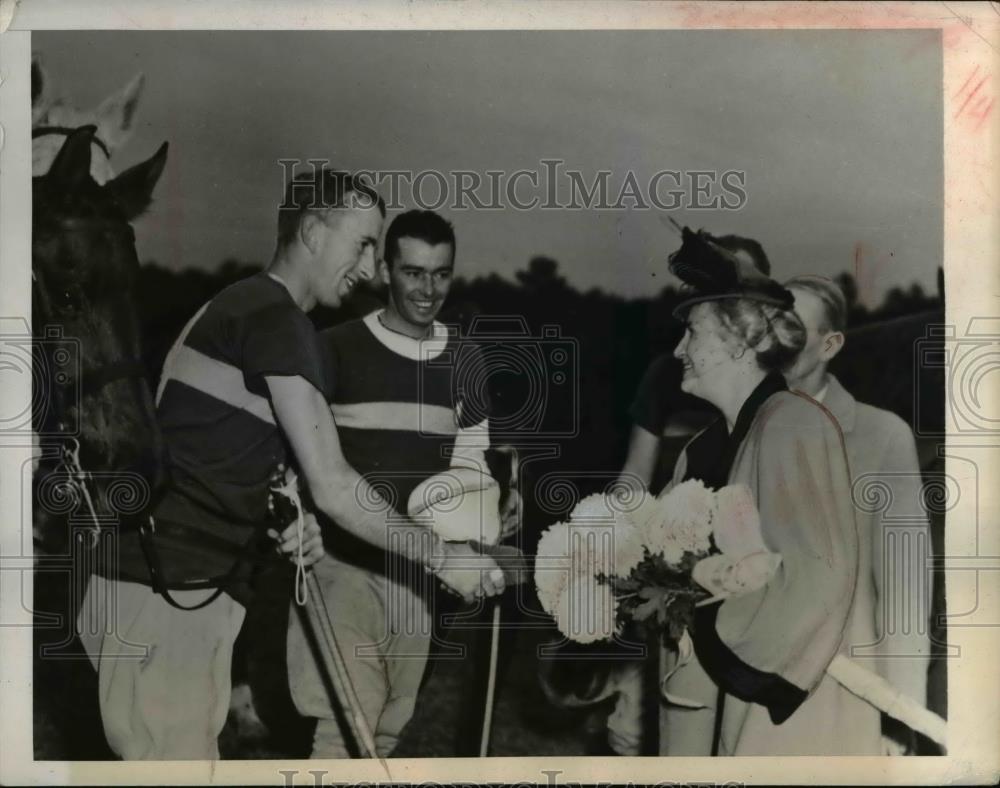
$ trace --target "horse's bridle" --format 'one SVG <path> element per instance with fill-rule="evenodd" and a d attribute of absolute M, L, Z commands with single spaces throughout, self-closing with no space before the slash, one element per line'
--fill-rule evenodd
<path fill-rule="evenodd" d="M 76 128 L 60 126 L 40 126 L 32 129 L 32 139 L 56 134 L 68 137 L 77 130 Z M 91 142 L 96 145 L 104 154 L 106 158 L 110 159 L 110 153 L 106 144 L 99 138 L 95 134 L 91 138 Z"/>
<path fill-rule="evenodd" d="M 55 409 L 55 424 L 59 439 L 59 458 L 55 470 L 65 472 L 70 487 L 87 506 L 89 516 L 92 522 L 91 535 L 91 545 L 96 547 L 102 530 L 90 490 L 93 475 L 82 466 L 80 459 L 80 442 L 75 436 L 67 434 L 66 414 L 68 407 L 66 400 L 66 388 L 77 386 L 81 398 L 94 395 L 112 383 L 127 379 L 144 379 L 146 375 L 145 365 L 138 359 L 120 359 L 81 373 L 77 379 L 68 378 L 64 381 L 50 380 L 49 384 Z M 103 225 L 110 229 L 132 233 L 130 224 L 105 220 L 79 220 L 67 219 L 51 224 L 43 224 L 44 229 L 60 232 L 75 232 Z M 33 267 L 32 274 L 42 325 L 55 324 L 51 298 L 44 285 L 39 279 Z"/>

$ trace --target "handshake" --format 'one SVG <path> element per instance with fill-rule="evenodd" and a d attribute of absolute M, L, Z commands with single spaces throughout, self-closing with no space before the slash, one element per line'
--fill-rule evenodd
<path fill-rule="evenodd" d="M 523 553 L 516 547 L 484 544 L 474 539 L 455 538 L 446 540 L 436 533 L 431 549 L 424 554 L 410 557 L 421 563 L 451 592 L 470 603 L 479 598 L 499 595 L 509 586 L 523 581 L 525 567 Z M 267 535 L 275 541 L 277 552 L 304 567 L 312 566 L 325 555 L 321 526 L 313 513 L 303 511 L 294 474 L 289 480 L 283 470 L 272 481 L 269 507 L 283 529 L 270 528 Z M 519 531 L 522 511 L 521 501 L 516 489 L 511 489 L 497 509 L 498 518 L 496 531 L 492 535 L 499 541 Z"/>
<path fill-rule="evenodd" d="M 453 466 L 447 470 L 426 479 L 411 492 L 407 507 L 408 515 L 416 521 L 426 521 L 436 536 L 436 544 L 428 569 L 452 592 L 469 602 L 477 598 L 500 595 L 507 585 L 517 583 L 521 576 L 516 567 L 523 556 L 517 548 L 497 544 L 520 530 L 522 502 L 515 486 L 509 485 L 506 495 L 501 496 L 500 486 L 492 475 L 477 466 Z M 516 476 L 516 454 L 512 473 Z"/>
<path fill-rule="evenodd" d="M 437 559 L 438 563 L 431 570 L 450 592 L 462 597 L 468 603 L 477 598 L 499 595 L 509 586 L 522 582 L 528 569 L 523 553 L 517 547 L 501 545 L 485 545 L 475 541 L 463 542 L 440 542 L 445 552 Z"/>
<path fill-rule="evenodd" d="M 440 540 L 425 564 L 428 570 L 438 578 L 446 589 L 470 603 L 479 598 L 500 595 L 507 586 L 521 582 L 524 556 L 518 548 L 510 546 L 486 546 L 474 541 L 454 542 Z M 298 561 L 300 543 L 303 567 L 312 566 L 325 555 L 321 526 L 312 512 L 304 514 L 301 541 L 295 521 L 280 532 L 272 528 L 267 534 L 276 542 L 276 550 L 294 563 Z"/>

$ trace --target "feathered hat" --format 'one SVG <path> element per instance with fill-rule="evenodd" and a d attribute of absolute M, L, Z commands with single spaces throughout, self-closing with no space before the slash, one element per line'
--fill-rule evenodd
<path fill-rule="evenodd" d="M 683 320 L 691 306 L 701 302 L 734 298 L 744 298 L 789 309 L 793 307 L 794 297 L 789 290 L 768 276 L 762 268 L 769 269 L 769 264 L 759 244 L 748 239 L 735 239 L 744 242 L 733 249 L 732 236 L 721 239 L 703 230 L 693 231 L 687 226 L 681 228 L 682 246 L 668 257 L 670 271 L 683 281 L 685 286 L 681 293 L 688 296 L 672 310 L 675 317 Z M 751 252 L 751 248 L 758 250 L 756 254 Z"/>

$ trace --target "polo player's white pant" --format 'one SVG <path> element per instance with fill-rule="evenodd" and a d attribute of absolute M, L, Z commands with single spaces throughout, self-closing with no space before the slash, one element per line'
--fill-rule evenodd
<path fill-rule="evenodd" d="M 112 750 L 125 760 L 219 759 L 218 739 L 228 714 L 231 691 L 231 666 L 233 645 L 243 623 L 245 609 L 225 593 L 201 610 L 178 610 L 147 586 L 130 582 L 109 580 L 96 575 L 91 578 L 77 621 L 78 633 L 99 677 L 99 701 L 105 735 Z M 175 591 L 170 594 L 182 605 L 198 604 L 213 591 Z"/>
<path fill-rule="evenodd" d="M 366 570 L 340 561 L 328 554 L 313 566 L 313 570 L 322 590 L 331 625 L 364 716 L 373 734 L 379 758 L 389 756 L 399 741 L 403 728 L 412 717 L 428 657 L 433 619 L 426 598 L 427 591 L 421 593 L 409 584 L 392 581 L 383 574 Z M 296 603 L 292 600 L 289 618 L 287 657 L 290 693 L 297 710 L 305 716 L 318 718 L 311 758 L 348 758 L 351 754 L 346 740 L 353 734 L 343 730 L 334 711 L 320 664 L 305 632 Z M 433 582 L 418 567 L 414 585 Z"/>

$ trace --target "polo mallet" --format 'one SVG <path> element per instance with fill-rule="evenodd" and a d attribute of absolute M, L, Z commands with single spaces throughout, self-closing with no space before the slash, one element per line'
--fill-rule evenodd
<path fill-rule="evenodd" d="M 836 654 L 826 669 L 826 673 L 851 693 L 893 718 L 902 722 L 915 731 L 931 739 L 946 750 L 947 724 L 945 719 L 906 695 L 877 673 L 853 661 L 845 654 Z M 727 599 L 740 593 L 726 586 L 726 576 L 732 576 L 741 564 L 750 567 L 768 567 L 767 571 L 758 572 L 759 584 L 772 575 L 780 563 L 780 556 L 776 553 L 756 552 L 736 561 L 721 554 L 702 559 L 694 568 L 692 575 L 697 583 L 712 593 L 712 597 L 696 603 L 697 607 Z M 682 664 L 691 658 L 692 646 L 688 637 L 686 653 L 682 658 Z M 753 585 L 744 591 L 756 590 Z M 669 674 L 663 678 L 664 682 L 669 678 Z"/>
<path fill-rule="evenodd" d="M 495 694 L 496 676 L 498 665 L 499 640 L 501 619 L 501 602 L 498 597 L 493 600 L 490 655 L 488 678 L 479 753 L 480 757 L 487 757 L 490 741 Z M 510 479 L 508 485 L 508 496 L 517 490 L 519 474 L 519 456 L 515 447 L 506 447 L 498 448 L 499 452 L 509 454 L 510 458 Z"/>
<path fill-rule="evenodd" d="M 364 714 L 337 640 L 319 582 L 313 571 L 302 564 L 301 545 L 304 523 L 304 515 L 295 474 L 290 471 L 276 479 L 271 483 L 269 506 L 283 528 L 294 522 L 299 526 L 299 551 L 295 581 L 295 597 L 302 622 L 313 635 L 318 648 L 319 663 L 328 680 L 336 701 L 342 710 L 358 749 L 369 758 L 378 758 L 374 736 Z"/>
<path fill-rule="evenodd" d="M 450 468 L 424 480 L 410 493 L 406 512 L 415 521 L 424 521 L 443 541 L 467 543 L 480 554 L 489 555 L 498 565 L 491 576 L 496 581 L 512 576 L 519 579 L 523 556 L 517 548 L 497 545 L 501 537 L 500 505 L 501 501 L 500 483 L 488 469 L 484 469 L 482 455 L 477 458 L 457 443 Z M 490 668 L 480 748 L 483 755 L 488 748 L 494 697 L 500 623 L 500 604 L 494 600 Z M 517 469 L 517 454 L 513 448 L 505 447 L 493 451 L 511 457 L 511 482 L 516 485 Z M 503 570 L 505 565 L 510 568 L 510 572 Z"/>
<path fill-rule="evenodd" d="M 904 723 L 913 730 L 926 736 L 947 750 L 947 722 L 942 717 L 901 692 L 881 676 L 851 660 L 843 654 L 837 654 L 825 671 L 850 692 L 886 714 Z"/>

